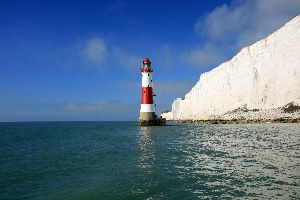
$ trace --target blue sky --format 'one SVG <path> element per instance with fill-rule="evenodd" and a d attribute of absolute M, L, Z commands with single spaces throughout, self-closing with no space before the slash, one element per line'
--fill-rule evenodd
<path fill-rule="evenodd" d="M 154 70 L 154 88 L 157 94 L 156 100 L 158 113 L 166 109 L 170 109 L 173 100 L 178 97 L 183 97 L 199 79 L 201 73 L 207 72 L 233 56 L 242 48 L 273 32 L 300 12 L 300 0 L 243 0 L 223 1 L 219 0 L 185 1 L 168 0 L 164 1 L 111 0 L 91 1 L 29 1 L 0 0 L 0 121 L 91 120 L 137 120 L 139 113 L 141 89 L 141 76 L 139 70 L 143 57 L 150 57 Z"/>

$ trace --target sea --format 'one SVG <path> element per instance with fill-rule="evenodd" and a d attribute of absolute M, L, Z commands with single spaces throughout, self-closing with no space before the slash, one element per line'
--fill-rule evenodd
<path fill-rule="evenodd" d="M 65 200 L 132 199 L 300 199 L 300 124 L 188 124 L 169 122 L 167 126 L 147 127 L 139 127 L 136 122 L 13 122 L 11 123 L 0 123 L 0 199 L 44 199 L 61 199 Z"/>

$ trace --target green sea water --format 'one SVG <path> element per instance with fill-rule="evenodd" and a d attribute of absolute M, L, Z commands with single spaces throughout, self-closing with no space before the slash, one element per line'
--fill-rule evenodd
<path fill-rule="evenodd" d="M 217 125 L 173 124 L 163 127 L 139 127 L 136 122 L 28 122 L 24 123 L 0 123 L 0 199 L 132 199 L 300 199 L 300 124 L 265 124 L 235 125 Z"/>

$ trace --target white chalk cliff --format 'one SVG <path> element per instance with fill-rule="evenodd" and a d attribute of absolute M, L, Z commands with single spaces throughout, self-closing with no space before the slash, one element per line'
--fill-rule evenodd
<path fill-rule="evenodd" d="M 300 105 L 300 15 L 299 15 L 287 23 L 281 28 L 265 38 L 248 47 L 243 48 L 239 53 L 230 60 L 220 65 L 209 72 L 201 74 L 199 81 L 183 99 L 179 98 L 174 101 L 172 105 L 172 111 L 161 115 L 169 120 L 196 120 L 220 118 L 235 118 L 227 114 L 239 108 L 247 108 L 247 110 L 258 110 L 266 114 L 259 114 L 257 118 L 274 118 L 282 116 L 277 109 L 291 102 Z M 300 117 L 299 112 L 295 112 L 293 117 Z M 268 109 L 272 114 L 268 114 Z"/>

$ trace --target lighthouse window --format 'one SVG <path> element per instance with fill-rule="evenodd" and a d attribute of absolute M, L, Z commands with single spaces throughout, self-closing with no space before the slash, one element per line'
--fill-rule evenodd
<path fill-rule="evenodd" d="M 152 83 L 152 80 L 151 81 Z"/>
<path fill-rule="evenodd" d="M 145 91 L 144 92 L 145 94 Z"/>
<path fill-rule="evenodd" d="M 149 77 L 149 74 L 148 75 Z"/>
<path fill-rule="evenodd" d="M 148 86 L 149 88 L 149 85 Z"/>

